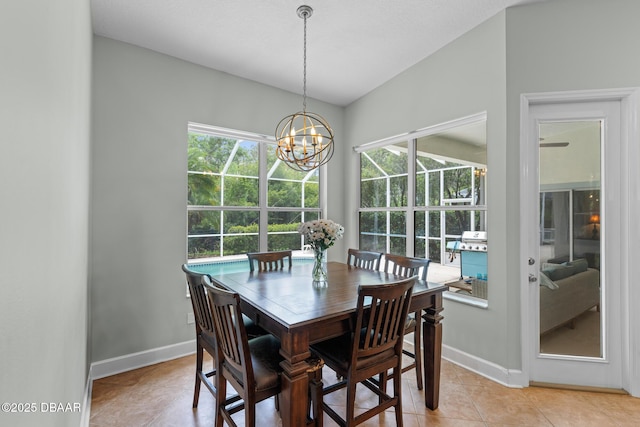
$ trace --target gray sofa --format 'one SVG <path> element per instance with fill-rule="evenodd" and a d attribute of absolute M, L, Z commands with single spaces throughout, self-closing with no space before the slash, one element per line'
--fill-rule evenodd
<path fill-rule="evenodd" d="M 571 321 L 583 313 L 595 307 L 599 309 L 600 299 L 600 273 L 597 269 L 588 268 L 586 260 L 577 260 L 561 264 L 543 264 L 542 270 L 540 274 L 540 335 Z"/>

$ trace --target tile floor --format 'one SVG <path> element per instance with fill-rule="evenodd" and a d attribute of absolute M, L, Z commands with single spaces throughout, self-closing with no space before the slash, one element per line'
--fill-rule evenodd
<path fill-rule="evenodd" d="M 547 426 L 585 427 L 640 426 L 640 399 L 624 395 L 539 388 L 511 389 L 498 384 L 449 362 L 443 360 L 439 409 L 432 411 L 424 406 L 423 394 L 415 386 L 415 376 L 412 371 L 403 375 L 403 413 L 404 427 L 425 427 L 429 426 L 448 427 Z M 213 425 L 214 401 L 206 388 L 202 386 L 199 406 L 196 411 L 191 408 L 193 394 L 195 355 L 178 359 L 93 381 L 90 427 L 135 426 L 169 426 L 184 427 Z M 280 418 L 274 407 L 273 398 L 258 404 L 258 418 L 260 427 L 281 426 Z M 394 426 L 395 420 L 392 411 L 367 421 L 361 426 Z M 375 399 L 364 389 L 358 396 L 358 407 L 365 408 L 375 404 Z M 334 407 L 343 406 L 338 396 L 328 396 L 327 401 Z M 336 375 L 325 369 L 324 379 L 330 382 Z M 233 416 L 243 426 L 243 412 Z M 325 416 L 324 426 L 335 426 L 334 422 Z"/>

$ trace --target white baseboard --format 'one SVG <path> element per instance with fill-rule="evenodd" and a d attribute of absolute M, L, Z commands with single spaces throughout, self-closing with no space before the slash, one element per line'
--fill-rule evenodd
<path fill-rule="evenodd" d="M 195 339 L 190 341 L 130 354 L 92 363 L 91 368 L 91 380 L 98 379 L 154 364 L 181 357 L 195 353 L 196 347 Z"/>
<path fill-rule="evenodd" d="M 93 380 L 102 378 L 139 368 L 185 356 L 195 352 L 195 340 L 171 345 L 95 362 L 90 367 L 89 379 L 85 393 L 86 400 L 83 411 L 87 413 L 86 418 L 86 423 L 80 426 L 88 426 L 88 415 L 90 411 L 91 385 Z M 442 344 L 442 357 L 447 360 L 505 386 L 513 388 L 528 387 L 528 381 L 521 370 L 508 369 L 452 347 Z M 407 340 L 411 345 L 413 340 Z M 83 413 L 83 422 L 86 417 Z"/>
<path fill-rule="evenodd" d="M 466 369 L 476 373 L 510 388 L 522 388 L 528 386 L 528 379 L 526 379 L 524 373 L 520 370 L 509 369 L 454 348 L 443 344 L 442 347 L 442 357 L 447 360 L 463 367 Z"/>

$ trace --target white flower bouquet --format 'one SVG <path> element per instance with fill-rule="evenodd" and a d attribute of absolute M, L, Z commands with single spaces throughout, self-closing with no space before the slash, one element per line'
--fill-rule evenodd
<path fill-rule="evenodd" d="M 318 220 L 308 221 L 300 224 L 298 228 L 298 232 L 305 237 L 305 243 L 312 247 L 316 251 L 323 251 L 334 245 L 335 242 L 343 237 L 344 231 L 344 227 L 331 220 L 325 219 L 320 219 Z"/>

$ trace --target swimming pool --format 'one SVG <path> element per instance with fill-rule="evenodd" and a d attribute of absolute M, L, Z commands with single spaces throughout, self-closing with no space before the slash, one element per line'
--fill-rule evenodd
<path fill-rule="evenodd" d="M 199 273 L 214 275 L 249 271 L 249 264 L 248 259 L 230 259 L 226 260 L 214 260 L 216 261 L 190 263 L 189 268 Z M 292 257 L 292 264 L 295 265 L 307 263 L 313 263 L 314 259 L 313 257 Z M 285 258 L 285 268 L 288 268 L 288 260 Z"/>

